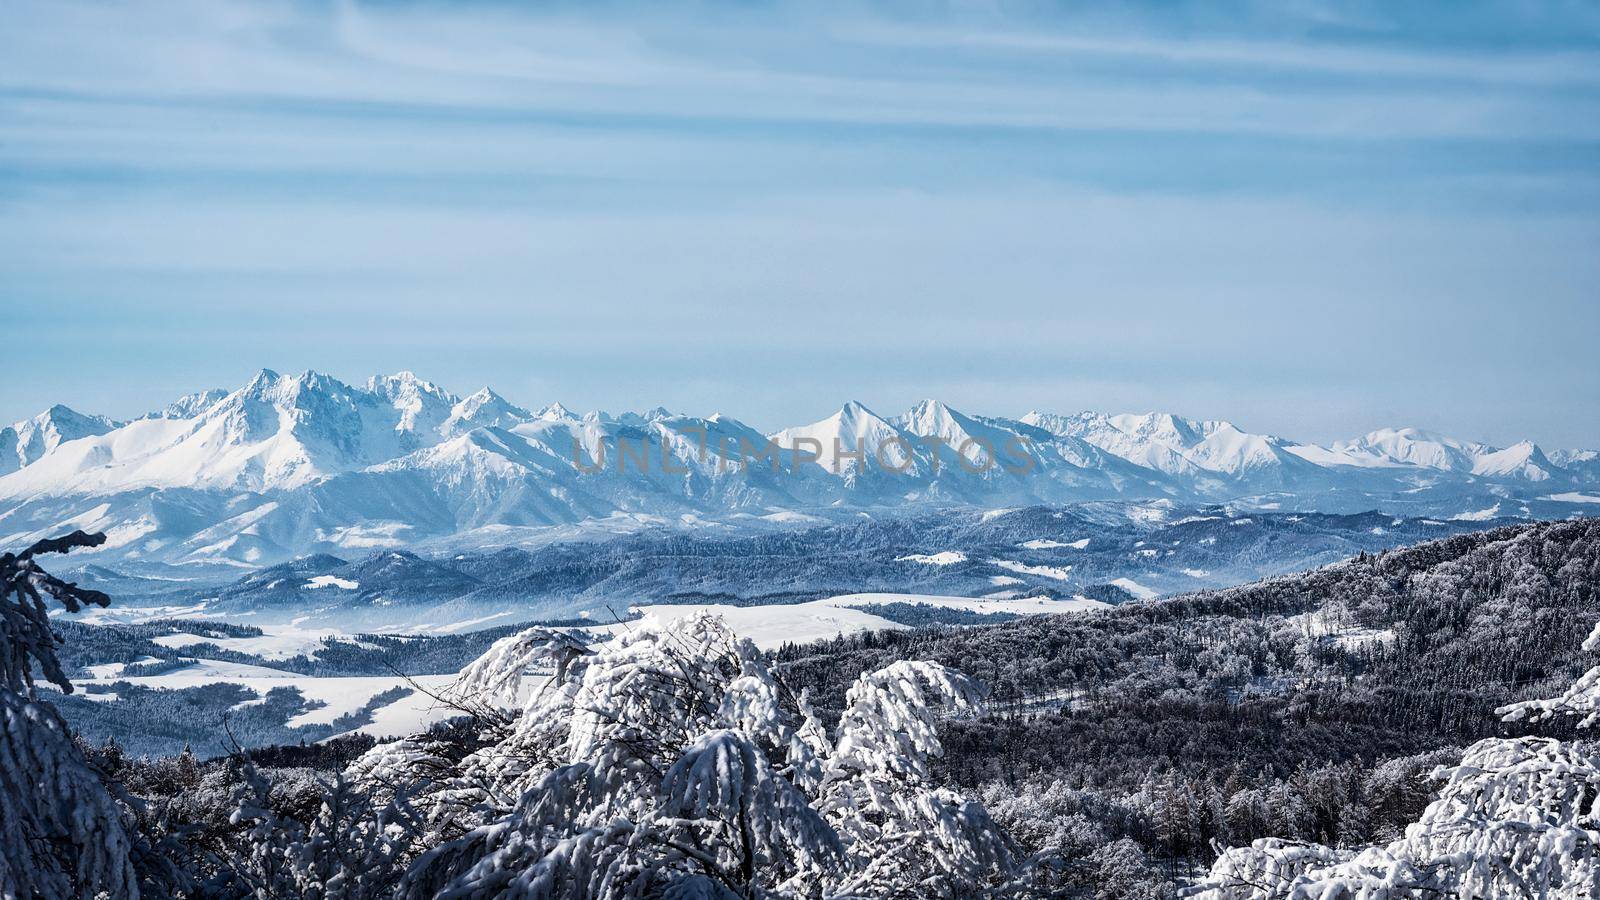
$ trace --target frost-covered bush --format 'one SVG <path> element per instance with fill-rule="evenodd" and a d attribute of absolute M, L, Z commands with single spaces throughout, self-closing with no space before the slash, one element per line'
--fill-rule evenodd
<path fill-rule="evenodd" d="M 966 677 L 936 664 L 901 661 L 858 679 L 834 733 L 774 677 L 761 653 L 715 618 L 701 614 L 663 625 L 650 619 L 634 624 L 606 643 L 589 648 L 560 633 L 535 628 L 502 640 L 464 672 L 446 696 L 474 714 L 493 742 L 461 758 L 425 735 L 378 745 L 349 767 L 340 781 L 347 849 L 311 853 L 315 830 L 274 822 L 269 806 L 247 778 L 236 821 L 255 828 L 253 859 L 242 863 L 256 883 L 301 892 L 329 875 L 332 859 L 352 861 L 339 890 L 315 896 L 447 898 L 816 897 L 961 896 L 1001 894 L 1021 886 L 1026 869 L 1018 850 L 980 804 L 934 785 L 927 766 L 942 751 L 935 730 L 939 715 L 975 708 L 979 691 Z"/>

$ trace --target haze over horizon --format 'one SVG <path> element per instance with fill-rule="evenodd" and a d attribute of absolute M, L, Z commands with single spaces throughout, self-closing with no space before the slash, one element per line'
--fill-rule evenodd
<path fill-rule="evenodd" d="M 1502 445 L 1528 437 L 1548 448 L 1600 447 L 1600 252 L 1600 11 L 1571 6 L 1130 3 L 1084 12 L 1037 4 L 936 9 L 909 4 L 577 5 L 168 2 L 149 4 L 19 1 L 0 40 L 0 292 L 8 325 L 0 424 L 61 404 L 127 419 L 202 387 L 239 387 L 259 368 L 323 371 L 348 381 L 408 368 L 463 395 L 487 384 L 520 405 L 731 413 L 763 429 L 817 420 L 855 398 L 887 416 L 929 396 L 976 413 L 1170 411 L 1312 442 L 1404 424 Z"/>

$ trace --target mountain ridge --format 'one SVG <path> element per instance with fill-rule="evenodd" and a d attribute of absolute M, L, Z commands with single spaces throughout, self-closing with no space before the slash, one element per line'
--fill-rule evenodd
<path fill-rule="evenodd" d="M 603 534 L 608 520 L 709 527 L 946 505 L 997 508 L 1096 501 L 1218 503 L 1268 510 L 1351 512 L 1371 509 L 1416 516 L 1558 518 L 1600 510 L 1600 470 L 1594 450 L 1545 451 L 1528 440 L 1501 448 L 1412 428 L 1388 428 L 1324 446 L 1250 432 L 1224 420 L 1195 420 L 1171 414 L 1031 413 L 1018 419 L 964 413 L 932 398 L 899 415 L 882 416 L 856 400 L 816 423 L 763 432 L 722 413 L 702 418 L 656 408 L 643 413 L 575 413 L 556 402 L 537 408 L 515 404 L 487 387 L 463 398 L 408 371 L 372 377 L 359 387 L 313 371 L 288 376 L 265 368 L 238 389 L 201 391 L 128 423 L 57 407 L 0 432 L 0 548 L 76 526 L 109 532 L 104 558 L 256 566 L 315 552 L 393 547 L 468 535 L 482 541 L 523 537 L 526 530 L 593 526 Z"/>

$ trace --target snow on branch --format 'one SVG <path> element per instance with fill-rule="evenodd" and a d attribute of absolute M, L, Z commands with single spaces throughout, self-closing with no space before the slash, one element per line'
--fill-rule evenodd
<path fill-rule="evenodd" d="M 72 686 L 55 653 L 57 639 L 50 627 L 46 598 L 55 598 L 70 612 L 78 612 L 86 605 L 109 606 L 110 598 L 102 592 L 79 587 L 48 574 L 35 560 L 36 556 L 48 553 L 65 553 L 74 548 L 101 546 L 106 539 L 104 534 L 89 534 L 79 530 L 63 537 L 41 540 L 18 554 L 0 554 L 0 689 L 32 694 L 33 667 L 36 663 L 47 679 L 65 692 L 71 692 Z"/>
<path fill-rule="evenodd" d="M 940 752 L 936 729 L 939 715 L 973 708 L 980 692 L 968 678 L 932 663 L 897 663 L 862 677 L 852 690 L 836 748 L 806 700 L 784 689 L 752 643 L 738 637 L 716 616 L 692 615 L 666 623 L 648 617 L 583 652 L 554 633 L 530 631 L 501 642 L 463 671 L 460 683 L 504 697 L 554 656 L 567 658 L 566 670 L 522 704 L 507 734 L 462 760 L 453 776 L 429 772 L 429 787 L 413 800 L 428 822 L 447 821 L 464 829 L 448 840 L 431 839 L 404 876 L 399 895 L 406 898 L 533 897 L 537 898 L 919 896 L 937 885 L 982 893 L 1018 878 L 1016 847 L 978 803 L 927 784 L 927 760 Z M 419 765 L 418 747 L 397 745 L 374 751 L 356 766 L 364 783 L 381 784 L 383 773 L 401 775 Z"/>
<path fill-rule="evenodd" d="M 46 598 L 54 598 L 74 613 L 87 604 L 108 605 L 108 596 L 55 578 L 38 565 L 35 556 L 104 544 L 105 536 L 77 531 L 64 537 L 39 541 L 19 554 L 0 554 L 0 897 L 139 897 L 138 881 L 129 858 L 133 848 L 120 808 L 97 773 L 86 762 L 56 708 L 35 695 L 33 665 L 65 693 L 73 688 L 55 653 L 58 640 L 50 627 Z"/>

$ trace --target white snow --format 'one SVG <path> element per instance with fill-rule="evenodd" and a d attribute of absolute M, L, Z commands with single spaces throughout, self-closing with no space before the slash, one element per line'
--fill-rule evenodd
<path fill-rule="evenodd" d="M 1140 584 L 1133 580 L 1125 577 L 1111 579 L 1111 583 L 1122 588 L 1139 599 L 1150 599 L 1158 596 L 1157 592 Z"/>
<path fill-rule="evenodd" d="M 261 627 L 265 634 L 252 637 L 214 637 L 186 632 L 178 632 L 153 638 L 152 642 L 162 646 L 176 649 L 199 644 L 213 644 L 220 648 L 257 656 L 270 660 L 288 659 L 300 655 L 314 657 L 327 639 L 341 639 L 342 633 L 332 629 L 301 629 L 291 625 L 271 625 Z"/>
<path fill-rule="evenodd" d="M 938 566 L 946 566 L 967 561 L 967 556 L 963 553 L 955 551 L 943 551 L 932 554 L 915 554 L 899 557 L 895 560 L 902 562 L 912 562 Z"/>
<path fill-rule="evenodd" d="M 1337 622 L 1320 610 L 1288 617 L 1283 621 L 1295 627 L 1308 637 L 1332 641 L 1346 649 L 1354 649 L 1367 643 L 1386 643 L 1395 639 L 1395 632 L 1389 629 L 1376 629 L 1362 628 L 1353 624 Z"/>
<path fill-rule="evenodd" d="M 1085 538 L 1076 541 L 1066 542 L 1044 539 L 1029 540 L 1019 545 L 1023 549 L 1035 550 L 1050 549 L 1086 549 L 1091 539 Z"/>
<path fill-rule="evenodd" d="M 1120 513 L 1133 523 L 1156 524 L 1197 497 L 1237 497 L 1244 510 L 1317 507 L 1330 490 L 1415 491 L 1430 494 L 1418 513 L 1434 514 L 1443 500 L 1500 491 L 1506 514 L 1521 509 L 1535 484 L 1553 502 L 1600 504 L 1600 492 L 1574 479 L 1597 457 L 1594 451 L 1545 452 L 1527 440 L 1501 448 L 1408 428 L 1389 428 L 1325 447 L 1245 431 L 1225 421 L 1192 419 L 1161 412 L 1128 415 L 1031 413 L 1020 421 L 964 414 L 931 400 L 890 421 L 853 402 L 824 421 L 771 434 L 782 447 L 812 438 L 822 450 L 815 472 L 804 471 L 806 508 L 763 486 L 729 492 L 719 461 L 703 459 L 697 434 L 765 442 L 769 437 L 721 415 L 703 419 L 666 413 L 576 416 L 556 404 L 534 413 L 486 389 L 462 399 L 408 372 L 375 377 L 361 387 L 315 373 L 287 376 L 265 370 L 241 388 L 192 395 L 154 416 L 122 424 L 59 409 L 0 432 L 0 446 L 22 455 L 0 459 L 0 544 L 11 547 L 80 527 L 109 534 L 106 545 L 91 552 L 104 560 L 255 567 L 334 547 L 356 550 L 424 543 L 451 551 L 657 527 L 793 526 L 837 521 L 847 512 L 897 507 L 947 494 L 981 506 L 1140 496 L 1152 482 L 1171 486 L 1177 499 L 1131 503 Z M 1004 441 L 1026 435 L 1035 470 L 1029 476 L 968 478 L 951 458 L 950 441 Z M 704 478 L 638 480 L 638 474 L 616 474 L 615 441 L 624 427 L 646 435 L 652 460 L 666 452 Z M 835 439 L 847 450 L 884 451 L 887 464 L 910 463 L 903 478 L 814 478 L 833 469 Z M 147 498 L 152 487 L 199 491 L 196 516 L 155 516 Z M 453 511 L 447 522 L 397 514 L 424 484 Z M 606 474 L 579 474 L 570 457 L 574 439 L 588 453 L 610 440 L 613 450 Z M 1085 549 L 1086 543 L 1037 539 L 1020 543 L 1025 551 Z M 339 504 L 325 505 L 317 492 L 332 478 L 340 484 Z M 998 507 L 982 514 L 988 522 L 1015 510 Z M 313 586 L 349 590 L 340 579 Z M 874 459 L 850 469 L 881 469 Z"/>
<path fill-rule="evenodd" d="M 85 669 L 91 673 L 91 680 L 111 680 L 125 670 L 129 664 L 118 662 L 86 666 Z M 132 665 L 140 665 L 161 662 L 159 658 L 151 656 L 146 656 L 135 661 Z"/>
<path fill-rule="evenodd" d="M 94 678 L 74 682 L 81 685 L 97 682 L 122 681 L 151 688 L 175 690 L 220 683 L 238 684 L 262 696 L 276 687 L 294 687 L 309 701 L 321 701 L 327 705 L 291 718 L 287 723 L 291 727 L 310 724 L 328 724 L 345 714 L 356 712 L 375 696 L 396 687 L 412 687 L 407 679 L 397 676 L 322 677 L 306 676 L 268 667 L 199 659 L 188 667 L 159 675 L 122 678 L 117 673 L 94 667 Z M 410 733 L 453 714 L 452 710 L 435 708 L 432 699 L 414 692 L 397 703 L 398 708 L 376 716 L 373 724 L 356 730 L 379 735 L 389 735 Z M 455 675 L 419 675 L 409 680 L 435 694 L 454 680 Z"/>
<path fill-rule="evenodd" d="M 984 598 L 980 599 L 948 596 L 887 593 L 862 593 L 837 596 L 805 605 L 855 606 L 906 603 L 982 613 L 1047 614 L 1075 613 L 1108 608 L 1108 604 L 1080 596 L 1069 600 L 1058 600 L 1042 597 L 1003 600 Z"/>
<path fill-rule="evenodd" d="M 783 524 L 825 524 L 827 520 L 820 517 L 793 511 L 781 510 L 759 517 L 763 520 Z"/>
<path fill-rule="evenodd" d="M 747 607 L 714 604 L 651 605 L 634 608 L 642 613 L 667 623 L 704 610 L 720 615 L 734 632 L 753 641 L 759 648 L 770 649 L 789 643 L 804 643 L 864 631 L 902 629 L 906 626 L 860 610 L 830 605 L 827 600 L 801 604 Z M 592 630 L 607 632 L 625 630 L 632 626 L 625 622 L 603 626 Z"/>
<path fill-rule="evenodd" d="M 1041 597 L 1011 599 L 889 593 L 857 593 L 796 604 L 744 607 L 715 604 L 642 605 L 633 608 L 640 613 L 667 622 L 705 610 L 723 617 L 734 632 L 753 641 L 757 646 L 767 650 L 788 643 L 805 643 L 863 631 L 897 629 L 908 627 L 855 607 L 904 603 L 984 613 L 1008 613 L 1020 615 L 1080 613 L 1108 607 L 1107 603 L 1082 597 L 1062 601 Z M 587 629 L 595 632 L 612 633 L 632 627 L 628 621 Z"/>
<path fill-rule="evenodd" d="M 431 630 L 441 633 L 452 633 L 465 630 L 470 630 L 477 626 L 496 619 L 514 615 L 514 611 L 508 610 L 479 617 L 456 622 L 436 627 Z"/>
<path fill-rule="evenodd" d="M 1564 492 L 1547 496 L 1541 499 L 1552 501 L 1572 503 L 1600 503 L 1600 496 L 1578 492 Z"/>
<path fill-rule="evenodd" d="M 1070 580 L 1071 565 L 1062 567 L 1048 566 L 1036 566 L 1014 561 L 995 559 L 989 559 L 989 563 L 1004 569 L 1022 574 L 1027 574 L 1059 580 Z"/>
<path fill-rule="evenodd" d="M 320 575 L 310 579 L 305 583 L 305 588 L 313 588 L 336 587 L 343 590 L 357 590 L 360 586 L 358 582 L 331 575 Z"/>
<path fill-rule="evenodd" d="M 919 469 L 919 461 L 914 451 L 918 443 L 888 421 L 856 401 L 850 401 L 831 417 L 812 424 L 785 429 L 768 436 L 781 450 L 785 463 L 794 458 L 794 448 L 800 448 L 802 457 L 810 458 L 815 451 L 814 464 L 831 475 L 842 476 L 869 471 L 910 473 Z M 855 453 L 865 454 L 860 460 L 853 457 Z"/>
<path fill-rule="evenodd" d="M 1489 520 L 1500 514 L 1500 504 L 1496 503 L 1494 506 L 1480 510 L 1460 513 L 1451 517 L 1454 521 L 1484 521 Z"/>
<path fill-rule="evenodd" d="M 1182 569 L 1183 574 L 1193 578 L 1205 578 L 1210 576 L 1209 570 L 1191 568 Z"/>

